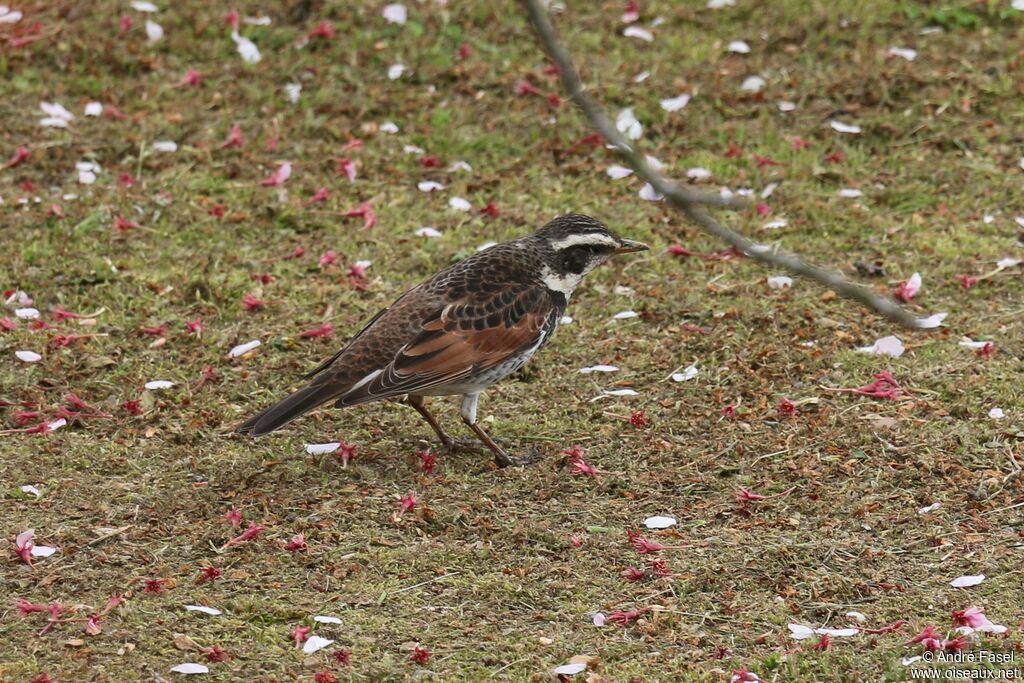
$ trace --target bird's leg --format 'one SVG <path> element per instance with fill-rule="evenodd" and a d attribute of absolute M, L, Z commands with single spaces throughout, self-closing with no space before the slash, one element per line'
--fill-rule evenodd
<path fill-rule="evenodd" d="M 446 432 L 431 412 L 427 409 L 424 398 L 421 396 L 408 395 L 407 401 L 428 423 L 436 433 L 441 443 L 441 451 L 445 452 L 450 451 L 463 450 L 471 452 L 478 452 L 482 449 L 474 442 L 461 439 L 456 439 Z"/>
<path fill-rule="evenodd" d="M 434 416 L 426 407 L 423 396 L 408 395 L 407 401 L 428 423 L 436 433 L 444 448 L 451 448 L 455 442 L 454 438 L 444 430 Z"/>
<path fill-rule="evenodd" d="M 526 465 L 535 462 L 539 456 L 535 454 L 524 457 L 515 457 L 510 455 L 502 448 L 477 424 L 476 415 L 479 394 L 467 394 L 463 400 L 460 413 L 466 425 L 470 427 L 481 441 L 494 453 L 497 466 L 502 468 L 512 465 Z"/>

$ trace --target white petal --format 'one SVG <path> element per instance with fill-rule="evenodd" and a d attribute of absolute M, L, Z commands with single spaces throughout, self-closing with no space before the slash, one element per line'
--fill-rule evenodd
<path fill-rule="evenodd" d="M 40 361 L 43 357 L 39 354 L 30 350 L 19 350 L 15 352 L 15 356 L 21 361 L 29 363 L 34 363 Z"/>
<path fill-rule="evenodd" d="M 997 263 L 997 267 L 1003 269 L 1013 267 L 1021 264 L 1024 260 L 1016 258 L 1002 258 Z"/>
<path fill-rule="evenodd" d="M 682 109 L 687 106 L 692 96 L 684 93 L 676 97 L 661 100 L 660 105 L 665 111 L 674 112 Z"/>
<path fill-rule="evenodd" d="M 46 546 L 34 545 L 31 550 L 31 555 L 34 557 L 48 557 L 56 553 L 56 548 L 50 546 Z"/>
<path fill-rule="evenodd" d="M 391 80 L 397 80 L 402 76 L 406 69 L 405 64 L 397 63 L 390 66 L 387 71 L 387 77 Z"/>
<path fill-rule="evenodd" d="M 921 655 L 916 655 L 912 656 L 908 656 L 901 659 L 901 663 L 905 666 L 909 666 L 923 659 Z"/>
<path fill-rule="evenodd" d="M 612 165 L 606 170 L 607 175 L 614 180 L 622 179 L 631 175 L 635 172 L 631 169 L 620 165 Z"/>
<path fill-rule="evenodd" d="M 1018 11 L 1024 11 L 1024 0 L 1012 0 L 1011 5 L 1012 8 Z"/>
<path fill-rule="evenodd" d="M 644 185 L 638 193 L 640 198 L 649 201 L 659 201 L 663 199 L 664 195 L 656 191 L 650 183 L 645 183 Z"/>
<path fill-rule="evenodd" d="M 420 228 L 415 231 L 415 235 L 422 237 L 435 238 L 441 237 L 442 233 L 436 229 L 430 226 L 426 226 Z"/>
<path fill-rule="evenodd" d="M 341 446 L 340 442 L 330 442 L 332 443 L 314 444 L 306 444 L 305 449 L 308 454 L 313 455 L 321 455 L 333 453 Z"/>
<path fill-rule="evenodd" d="M 638 317 L 639 315 L 638 313 L 632 310 L 626 310 L 615 314 L 612 318 L 617 320 L 628 319 Z"/>
<path fill-rule="evenodd" d="M 0 6 L 0 24 L 12 24 L 16 23 L 22 19 L 23 15 L 22 11 L 11 11 L 7 6 Z"/>
<path fill-rule="evenodd" d="M 449 201 L 449 206 L 458 211 L 466 212 L 471 210 L 472 206 L 469 201 L 461 197 L 451 197 Z"/>
<path fill-rule="evenodd" d="M 175 666 L 171 668 L 172 672 L 187 674 L 204 674 L 209 672 L 209 668 L 202 664 L 187 662 Z"/>
<path fill-rule="evenodd" d="M 155 390 L 168 389 L 176 385 L 175 383 L 170 381 L 164 380 L 156 380 L 147 382 L 144 386 L 146 390 Z"/>
<path fill-rule="evenodd" d="M 630 389 L 619 389 L 617 390 L 605 390 L 603 393 L 608 396 L 624 397 L 625 396 L 636 396 L 640 394 L 634 390 Z"/>
<path fill-rule="evenodd" d="M 164 37 L 164 31 L 161 25 L 151 20 L 147 20 L 145 24 L 145 29 L 149 42 L 152 43 L 159 41 Z"/>
<path fill-rule="evenodd" d="M 23 485 L 19 488 L 22 492 L 31 494 L 38 498 L 41 497 L 41 493 L 39 489 L 32 485 Z"/>
<path fill-rule="evenodd" d="M 650 77 L 650 72 L 645 70 L 637 74 L 632 80 L 636 83 L 640 83 L 646 80 Z"/>
<path fill-rule="evenodd" d="M 664 529 L 675 525 L 677 522 L 676 518 L 665 516 L 653 516 L 645 519 L 644 522 L 645 526 L 649 529 Z"/>
<path fill-rule="evenodd" d="M 164 140 L 162 141 L 155 141 L 153 144 L 153 148 L 158 151 L 166 153 L 174 153 L 178 148 L 176 141 Z"/>
<path fill-rule="evenodd" d="M 205 606 L 199 605 L 185 605 L 184 608 L 188 611 L 192 611 L 199 612 L 210 615 L 215 616 L 222 614 L 220 610 L 213 608 Z"/>
<path fill-rule="evenodd" d="M 708 0 L 707 5 L 707 9 L 719 9 L 736 5 L 736 0 Z"/>
<path fill-rule="evenodd" d="M 573 676 L 586 670 L 587 668 L 586 664 L 580 663 L 570 663 L 555 668 L 551 672 L 557 675 Z"/>
<path fill-rule="evenodd" d="M 701 167 L 694 167 L 687 170 L 686 174 L 688 178 L 696 180 L 703 180 L 711 177 L 712 173 L 708 169 Z"/>
<path fill-rule="evenodd" d="M 159 11 L 156 5 L 151 2 L 143 0 L 136 0 L 131 3 L 131 7 L 136 11 L 148 13 L 154 13 Z"/>
<path fill-rule="evenodd" d="M 795 640 L 801 640 L 815 636 L 815 630 L 809 627 L 799 624 L 791 623 L 787 625 L 790 632 L 790 636 Z"/>
<path fill-rule="evenodd" d="M 382 12 L 382 16 L 390 23 L 401 25 L 405 24 L 407 20 L 407 9 L 402 3 L 393 3 L 385 6 Z"/>
<path fill-rule="evenodd" d="M 860 134 L 862 129 L 858 126 L 849 124 L 834 120 L 829 122 L 833 130 L 841 133 L 852 134 Z"/>
<path fill-rule="evenodd" d="M 778 229 L 784 227 L 788 224 L 786 220 L 780 218 L 768 222 L 763 225 L 763 229 Z"/>
<path fill-rule="evenodd" d="M 403 146 L 403 151 L 408 154 L 423 154 L 426 152 L 423 148 L 413 145 L 407 144 Z"/>
<path fill-rule="evenodd" d="M 788 101 L 782 100 L 784 101 L 779 101 L 777 105 L 780 112 L 784 113 L 788 113 L 793 111 L 798 107 L 794 102 Z"/>
<path fill-rule="evenodd" d="M 615 372 L 619 370 L 617 366 L 600 364 L 579 369 L 580 374 L 590 374 L 595 372 L 608 373 Z"/>
<path fill-rule="evenodd" d="M 863 192 L 861 190 L 853 188 L 843 188 L 838 191 L 838 196 L 845 198 L 858 198 L 863 196 Z"/>
<path fill-rule="evenodd" d="M 473 170 L 470 164 L 462 160 L 458 160 L 449 165 L 447 171 L 451 173 L 458 172 L 463 172 L 472 173 Z"/>
<path fill-rule="evenodd" d="M 324 638 L 316 635 L 312 635 L 304 642 L 303 649 L 303 653 L 310 654 L 316 652 L 334 643 L 334 640 Z"/>
<path fill-rule="evenodd" d="M 958 344 L 965 347 L 976 349 L 984 348 L 986 344 L 991 342 L 980 341 L 976 341 L 966 338 L 959 341 Z"/>
<path fill-rule="evenodd" d="M 272 18 L 266 15 L 262 15 L 257 17 L 249 16 L 243 17 L 242 22 L 248 25 L 261 26 L 268 26 L 272 24 Z"/>
<path fill-rule="evenodd" d="M 62 105 L 58 103 L 44 102 L 40 103 L 40 109 L 49 117 L 63 119 L 67 121 L 74 119 L 74 115 Z"/>
<path fill-rule="evenodd" d="M 390 121 L 384 121 L 379 127 L 380 131 L 385 133 L 392 134 L 398 133 L 399 129 L 397 125 Z"/>
<path fill-rule="evenodd" d="M 642 135 L 643 130 L 642 125 L 636 117 L 633 108 L 626 108 L 619 113 L 616 119 L 616 128 L 628 138 L 634 140 L 639 139 Z"/>
<path fill-rule="evenodd" d="M 334 616 L 317 615 L 313 617 L 313 621 L 320 623 L 335 624 L 339 625 L 343 623 L 341 619 Z"/>
<path fill-rule="evenodd" d="M 851 637 L 860 633 L 860 629 L 852 628 L 835 629 L 831 628 L 820 628 L 815 629 L 815 633 L 822 635 L 828 635 L 831 637 Z"/>
<path fill-rule="evenodd" d="M 863 623 L 866 619 L 866 615 L 858 611 L 849 611 L 844 615 L 851 618 L 858 622 Z"/>
<path fill-rule="evenodd" d="M 560 324 L 567 325 L 565 324 L 570 324 L 574 321 L 572 317 L 568 315 L 564 315 L 560 320 Z"/>
<path fill-rule="evenodd" d="M 46 431 L 51 432 L 66 426 L 67 422 L 66 418 L 59 418 L 46 424 Z"/>
<path fill-rule="evenodd" d="M 228 354 L 228 358 L 237 358 L 260 346 L 263 343 L 259 340 L 253 340 L 242 344 L 237 345 L 230 350 Z"/>
<path fill-rule="evenodd" d="M 88 102 L 84 109 L 84 112 L 86 116 L 96 117 L 101 115 L 103 110 L 103 105 L 99 102 Z"/>
<path fill-rule="evenodd" d="M 302 87 L 301 84 L 295 83 L 290 83 L 285 85 L 285 90 L 288 100 L 293 103 L 297 103 L 300 99 Z"/>
<path fill-rule="evenodd" d="M 754 75 L 746 78 L 742 83 L 740 87 L 742 91 L 757 92 L 763 89 L 766 84 L 765 79 L 759 76 Z"/>
<path fill-rule="evenodd" d="M 96 174 L 92 171 L 78 171 L 78 179 L 79 183 L 84 184 L 93 184 L 97 178 Z"/>
<path fill-rule="evenodd" d="M 595 626 L 600 627 L 604 626 L 606 621 L 605 615 L 601 612 L 596 612 L 592 618 L 592 622 Z"/>
<path fill-rule="evenodd" d="M 939 327 L 944 320 L 948 316 L 948 312 L 940 312 L 927 317 L 918 319 L 917 322 L 918 327 L 922 329 L 930 329 Z"/>
<path fill-rule="evenodd" d="M 68 128 L 68 120 L 58 117 L 46 117 L 40 120 L 40 125 L 44 127 Z"/>
<path fill-rule="evenodd" d="M 749 46 L 744 40 L 736 40 L 729 43 L 726 49 L 731 52 L 742 54 L 747 54 L 751 51 Z"/>
<path fill-rule="evenodd" d="M 951 581 L 950 584 L 952 587 L 963 588 L 975 586 L 983 582 L 986 578 L 984 574 L 980 574 L 978 575 L 967 575 L 961 576 Z"/>
<path fill-rule="evenodd" d="M 1003 625 L 997 624 L 990 624 L 977 627 L 975 631 L 983 633 L 1002 634 L 1007 632 L 1007 627 Z"/>
<path fill-rule="evenodd" d="M 910 48 L 896 47 L 890 47 L 886 52 L 886 56 L 897 56 L 909 61 L 914 61 L 918 54 L 916 50 Z"/>
<path fill-rule="evenodd" d="M 629 26 L 623 31 L 623 35 L 627 37 L 634 37 L 647 42 L 652 42 L 654 38 L 653 34 L 649 30 L 636 26 Z"/>
<path fill-rule="evenodd" d="M 698 376 L 699 370 L 695 362 L 682 371 L 672 374 L 671 379 L 676 382 L 688 381 Z"/>
<path fill-rule="evenodd" d="M 989 418 L 998 420 L 1004 418 L 1005 414 L 1002 408 L 994 407 L 988 413 Z"/>
<path fill-rule="evenodd" d="M 29 307 L 19 308 L 14 310 L 15 317 L 22 319 L 36 319 L 40 317 L 40 313 L 37 308 Z"/>
<path fill-rule="evenodd" d="M 779 186 L 779 182 L 771 182 L 764 187 L 761 192 L 761 198 L 766 199 L 770 197 Z"/>
<path fill-rule="evenodd" d="M 784 276 L 771 276 L 767 278 L 767 283 L 770 289 L 783 289 L 791 287 L 793 283 L 792 277 Z"/>
<path fill-rule="evenodd" d="M 236 43 L 237 49 L 243 60 L 247 63 L 258 63 L 261 59 L 261 55 L 259 50 L 255 43 L 249 39 L 241 36 L 234 30 L 231 35 L 232 40 Z"/>
<path fill-rule="evenodd" d="M 437 190 L 443 190 L 445 186 L 440 183 L 433 181 L 420 181 L 417 186 L 420 191 L 425 192 L 429 192 Z"/>
<path fill-rule="evenodd" d="M 884 355 L 895 357 L 901 357 L 906 349 L 900 339 L 894 336 L 888 336 L 878 339 L 872 346 L 866 347 L 860 347 L 858 350 L 865 353 Z"/>
<path fill-rule="evenodd" d="M 659 160 L 657 158 L 650 155 L 645 155 L 645 159 L 648 165 L 654 170 L 660 173 L 664 168 L 664 164 Z"/>
<path fill-rule="evenodd" d="M 918 514 L 921 515 L 927 514 L 936 510 L 941 507 L 941 502 L 936 502 L 926 506 L 918 509 Z"/>

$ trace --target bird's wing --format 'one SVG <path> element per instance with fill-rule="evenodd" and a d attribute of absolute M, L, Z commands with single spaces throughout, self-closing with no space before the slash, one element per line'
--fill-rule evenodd
<path fill-rule="evenodd" d="M 552 316 L 559 314 L 555 302 L 543 286 L 524 284 L 504 285 L 485 298 L 477 294 L 435 309 L 422 321 L 419 331 L 410 342 L 403 346 L 386 366 L 369 374 L 338 399 L 337 406 L 347 406 L 461 382 L 537 345 L 543 338 L 547 327 L 552 324 Z"/>

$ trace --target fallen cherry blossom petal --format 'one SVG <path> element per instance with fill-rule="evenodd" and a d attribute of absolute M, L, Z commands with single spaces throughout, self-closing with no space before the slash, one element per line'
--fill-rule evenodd
<path fill-rule="evenodd" d="M 860 127 L 856 125 L 848 124 L 836 120 L 832 120 L 830 123 L 831 128 L 837 132 L 847 134 L 860 134 L 862 131 Z"/>
<path fill-rule="evenodd" d="M 759 92 L 765 87 L 766 83 L 765 79 L 756 75 L 746 77 L 740 87 L 741 90 L 749 92 Z"/>
<path fill-rule="evenodd" d="M 909 279 L 900 283 L 895 291 L 894 296 L 901 301 L 908 302 L 920 291 L 922 284 L 922 279 L 920 274 L 916 272 Z"/>
<path fill-rule="evenodd" d="M 27 363 L 34 363 L 38 362 L 42 359 L 41 355 L 33 351 L 27 350 L 19 350 L 15 352 L 15 356 L 20 360 Z"/>
<path fill-rule="evenodd" d="M 382 15 L 388 23 L 403 25 L 407 22 L 407 8 L 402 3 L 393 3 L 385 6 L 382 11 Z"/>
<path fill-rule="evenodd" d="M 202 674 L 209 673 L 209 668 L 202 664 L 190 662 L 186 662 L 175 666 L 171 668 L 172 672 L 184 674 Z"/>
<path fill-rule="evenodd" d="M 654 36 L 652 32 L 638 26 L 629 26 L 623 31 L 623 35 L 627 37 L 634 37 L 646 42 L 651 42 L 654 40 Z"/>
<path fill-rule="evenodd" d="M 243 356 L 263 344 L 260 340 L 252 340 L 252 341 L 238 345 L 232 348 L 228 353 L 228 358 L 235 358 Z"/>
<path fill-rule="evenodd" d="M 552 671 L 552 673 L 558 676 L 573 676 L 586 670 L 588 665 L 581 663 L 571 663 L 556 667 Z"/>
<path fill-rule="evenodd" d="M 343 623 L 341 619 L 334 616 L 317 615 L 313 617 L 314 621 L 319 623 L 334 624 L 340 625 Z"/>
<path fill-rule="evenodd" d="M 662 109 L 668 112 L 675 112 L 685 108 L 691 99 L 691 95 L 685 93 L 673 98 L 662 99 L 659 103 Z"/>
<path fill-rule="evenodd" d="M 618 371 L 618 367 L 610 365 L 597 365 L 593 366 L 587 367 L 579 369 L 580 374 L 588 374 L 596 372 L 607 373 Z"/>
<path fill-rule="evenodd" d="M 893 357 L 901 357 L 906 349 L 901 341 L 893 335 L 878 339 L 872 346 L 858 348 L 859 352 L 882 355 L 887 355 Z"/>
<path fill-rule="evenodd" d="M 334 643 L 336 641 L 316 635 L 310 635 L 305 641 L 302 648 L 304 653 L 311 654 L 320 650 Z"/>
<path fill-rule="evenodd" d="M 793 282 L 792 278 L 785 276 L 769 276 L 766 281 L 770 289 L 784 289 L 792 287 Z"/>
<path fill-rule="evenodd" d="M 231 35 L 232 40 L 236 43 L 238 53 L 242 58 L 244 62 L 252 64 L 258 63 L 261 59 L 261 54 L 257 46 L 254 42 L 247 38 L 240 36 L 235 29 Z"/>
<path fill-rule="evenodd" d="M 635 172 L 632 169 L 618 165 L 611 165 L 606 171 L 607 175 L 614 180 L 622 179 L 631 175 Z"/>
<path fill-rule="evenodd" d="M 681 372 L 676 372 L 671 375 L 671 379 L 676 382 L 681 382 L 690 380 L 698 376 L 699 370 L 696 363 L 693 363 Z"/>
<path fill-rule="evenodd" d="M 442 236 L 442 233 L 434 227 L 426 226 L 417 229 L 414 233 L 417 236 L 421 237 L 434 238 L 438 238 Z"/>
<path fill-rule="evenodd" d="M 963 588 L 975 586 L 983 582 L 986 578 L 984 574 L 980 574 L 978 575 L 967 575 L 961 576 L 951 581 L 950 584 L 952 587 Z"/>
<path fill-rule="evenodd" d="M 185 605 L 184 609 L 188 611 L 200 612 L 206 614 L 213 616 L 217 616 L 223 614 L 220 610 L 213 608 L 201 605 Z"/>
<path fill-rule="evenodd" d="M 664 529 L 673 526 L 678 522 L 674 517 L 660 516 L 653 516 L 645 519 L 644 522 L 645 526 L 650 529 Z"/>
<path fill-rule="evenodd" d="M 791 638 L 795 640 L 803 640 L 815 636 L 815 629 L 800 624 L 790 623 L 787 626 L 789 630 Z"/>
<path fill-rule="evenodd" d="M 288 161 L 283 161 L 271 175 L 261 181 L 261 185 L 275 187 L 281 185 L 289 179 L 292 173 L 292 164 Z"/>
<path fill-rule="evenodd" d="M 145 389 L 150 390 L 159 390 L 172 388 L 175 384 L 174 382 L 166 380 L 154 380 L 148 382 L 144 385 Z"/>
<path fill-rule="evenodd" d="M 917 326 L 921 329 L 933 329 L 939 327 L 948 316 L 948 312 L 940 312 L 924 318 L 920 318 L 916 320 Z"/>

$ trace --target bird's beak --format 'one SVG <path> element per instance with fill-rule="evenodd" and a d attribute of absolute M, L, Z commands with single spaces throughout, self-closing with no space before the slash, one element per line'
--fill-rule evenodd
<path fill-rule="evenodd" d="M 641 242 L 620 238 L 619 241 L 619 246 L 615 249 L 615 253 L 618 254 L 650 250 L 649 246 Z"/>

